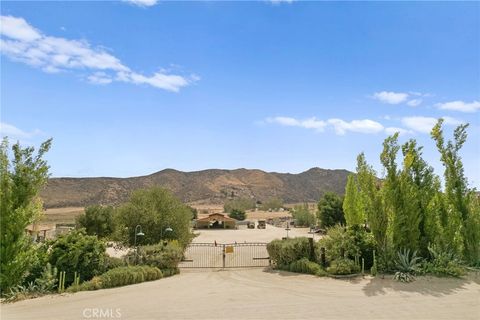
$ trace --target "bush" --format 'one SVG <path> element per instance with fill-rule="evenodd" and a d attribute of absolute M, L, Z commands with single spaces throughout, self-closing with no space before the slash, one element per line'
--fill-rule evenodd
<path fill-rule="evenodd" d="M 155 267 L 143 266 L 129 266 L 127 267 L 121 267 L 110 270 L 103 274 L 99 276 L 102 288 L 109 288 L 121 286 L 138 283 L 146 281 L 150 281 L 159 279 L 163 277 L 162 273 L 159 269 Z"/>
<path fill-rule="evenodd" d="M 82 281 L 89 280 L 95 276 L 101 274 L 104 270 L 106 253 L 105 252 L 106 248 L 104 242 L 98 240 L 96 236 L 87 236 L 83 230 L 75 230 L 65 235 L 61 235 L 52 243 L 49 261 L 60 272 L 65 270 L 66 274 L 65 285 L 67 286 L 73 282 L 74 278 L 74 272 L 79 273 Z"/>
<path fill-rule="evenodd" d="M 339 259 L 332 261 L 331 265 L 327 268 L 327 272 L 331 274 L 338 275 L 348 275 L 356 273 L 360 271 L 360 269 L 358 265 L 353 261 L 349 259 L 345 259 L 341 258 L 343 259 Z"/>
<path fill-rule="evenodd" d="M 48 292 L 52 291 L 57 287 L 58 277 L 58 273 L 57 268 L 52 268 L 51 264 L 47 263 L 40 277 L 35 280 L 35 284 L 37 285 L 40 292 Z"/>
<path fill-rule="evenodd" d="M 39 243 L 32 246 L 32 257 L 31 255 L 32 262 L 27 273 L 27 275 L 23 282 L 23 285 L 28 285 L 28 283 L 34 282 L 41 277 L 45 270 L 46 265 L 49 264 L 49 255 L 48 251 L 49 243 Z"/>
<path fill-rule="evenodd" d="M 424 273 L 430 273 L 439 276 L 448 276 L 459 277 L 465 274 L 465 269 L 461 265 L 460 261 L 452 251 L 441 251 L 437 247 L 433 246 L 428 248 L 431 258 L 431 261 L 427 261 L 422 265 L 421 270 Z"/>
<path fill-rule="evenodd" d="M 104 270 L 107 271 L 116 268 L 126 266 L 126 263 L 124 259 L 114 257 L 106 256 L 105 259 L 105 263 Z"/>
<path fill-rule="evenodd" d="M 314 275 L 319 274 L 321 274 L 323 270 L 320 265 L 307 259 L 308 258 L 302 258 L 302 259 L 292 262 L 288 267 L 288 271 L 292 272 L 310 274 Z"/>
<path fill-rule="evenodd" d="M 120 267 L 112 269 L 92 279 L 77 286 L 72 286 L 67 289 L 67 292 L 74 292 L 88 290 L 93 290 L 123 286 L 142 282 L 156 280 L 162 278 L 163 276 L 162 272 L 157 267 L 143 266 L 129 266 L 127 267 Z"/>
<path fill-rule="evenodd" d="M 224 205 L 224 211 L 228 213 L 230 213 L 234 210 L 246 211 L 248 210 L 255 209 L 256 205 L 254 200 L 253 199 L 245 198 L 237 198 L 232 200 L 228 200 Z"/>
<path fill-rule="evenodd" d="M 229 213 L 229 217 L 237 220 L 241 221 L 245 220 L 246 216 L 246 212 L 238 209 L 234 209 Z"/>
<path fill-rule="evenodd" d="M 95 206 L 90 206 L 85 209 L 85 213 L 81 215 L 76 218 L 76 223 L 77 227 L 81 228 L 85 228 L 87 235 L 96 235 L 99 237 L 105 237 L 109 236 L 113 233 L 114 229 L 113 217 L 114 213 L 114 208 L 110 206 L 106 206 L 94 205 Z"/>
<path fill-rule="evenodd" d="M 277 210 L 283 207 L 283 200 L 279 198 L 273 197 L 275 198 L 271 198 L 266 201 L 261 205 L 261 209 L 265 211 L 272 210 Z"/>
<path fill-rule="evenodd" d="M 162 270 L 172 269 L 176 269 L 179 263 L 183 257 L 183 249 L 178 242 L 174 240 L 166 243 L 162 241 L 159 244 L 139 247 L 138 252 L 138 258 L 136 251 L 130 252 L 126 257 L 127 262 L 130 264 L 149 265 L 150 266 L 156 267 Z"/>
<path fill-rule="evenodd" d="M 163 277 L 169 277 L 180 273 L 180 270 L 177 268 L 173 268 L 175 269 L 163 269 L 161 270 L 163 275 Z"/>
<path fill-rule="evenodd" d="M 348 228 L 338 225 L 327 230 L 327 236 L 321 239 L 316 245 L 316 250 L 317 260 L 320 261 L 320 248 L 324 246 L 327 262 L 331 262 L 340 259 L 347 259 L 354 260 L 358 258 L 359 263 L 363 257 L 365 264 L 365 269 L 370 269 L 373 265 L 373 252 L 376 248 L 376 244 L 373 235 L 359 226 L 355 226 Z"/>
<path fill-rule="evenodd" d="M 343 209 L 343 199 L 339 196 L 334 193 L 328 192 L 322 197 L 317 206 L 318 208 L 317 216 L 323 228 L 331 227 L 337 224 L 345 225 L 345 219 Z"/>
<path fill-rule="evenodd" d="M 170 240 L 177 239 L 182 246 L 186 246 L 190 241 L 192 237 L 190 230 L 190 224 L 192 217 L 192 211 L 170 192 L 169 190 L 157 187 L 153 187 L 149 189 L 138 190 L 133 193 L 129 201 L 116 210 L 115 221 L 116 228 L 115 233 L 115 237 L 126 244 L 131 245 L 135 244 L 135 230 L 137 225 L 141 225 L 144 236 L 138 237 L 136 244 L 155 244 L 166 239 Z M 171 227 L 171 231 L 166 230 Z"/>
<path fill-rule="evenodd" d="M 298 237 L 300 238 L 295 238 L 283 240 L 274 240 L 270 242 L 267 246 L 267 250 L 271 259 L 275 265 L 280 266 L 285 266 L 289 265 L 294 262 L 303 258 L 310 258 L 310 247 L 308 238 L 304 237 Z"/>
<path fill-rule="evenodd" d="M 314 214 L 311 213 L 308 207 L 306 204 L 304 205 L 295 206 L 292 212 L 292 216 L 295 221 L 295 226 L 300 226 L 309 227 L 315 225 L 315 218 Z"/>

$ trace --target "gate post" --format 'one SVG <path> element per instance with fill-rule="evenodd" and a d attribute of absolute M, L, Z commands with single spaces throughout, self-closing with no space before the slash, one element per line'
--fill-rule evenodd
<path fill-rule="evenodd" d="M 225 268 L 226 253 L 225 252 L 226 248 L 225 250 L 225 244 L 223 244 L 222 253 L 222 263 L 223 267 L 221 268 Z"/>
<path fill-rule="evenodd" d="M 326 265 L 326 261 L 325 248 L 323 247 L 321 247 L 321 264 L 325 269 Z"/>
<path fill-rule="evenodd" d="M 308 238 L 309 242 L 310 255 L 309 259 L 310 261 L 314 261 L 316 260 L 315 257 L 315 250 L 314 245 L 313 238 Z"/>

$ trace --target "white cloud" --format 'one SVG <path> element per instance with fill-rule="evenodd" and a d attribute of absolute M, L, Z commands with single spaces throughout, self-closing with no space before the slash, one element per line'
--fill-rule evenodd
<path fill-rule="evenodd" d="M 127 2 L 134 5 L 142 7 L 148 7 L 156 5 L 159 1 L 157 0 L 124 0 L 122 1 Z"/>
<path fill-rule="evenodd" d="M 349 122 L 339 119 L 328 119 L 328 123 L 334 127 L 336 133 L 340 135 L 344 135 L 348 131 L 363 133 L 377 133 L 383 131 L 384 129 L 383 125 L 375 121 L 369 119 L 357 120 L 353 120 Z"/>
<path fill-rule="evenodd" d="M 450 110 L 462 112 L 472 113 L 477 111 L 480 110 L 480 102 L 478 101 L 473 101 L 469 103 L 462 101 L 458 100 L 460 101 L 454 101 L 443 103 L 438 103 L 437 102 L 436 107 L 443 110 Z"/>
<path fill-rule="evenodd" d="M 30 25 L 22 18 L 7 16 L 1 16 L 2 22 L 0 45 L 0 49 L 2 53 L 13 60 L 18 61 L 43 70 L 45 72 L 52 73 L 75 70 L 86 71 L 90 73 L 87 77 L 88 82 L 99 84 L 105 84 L 117 81 L 138 84 L 147 84 L 157 88 L 175 92 L 199 80 L 198 76 L 194 75 L 186 76 L 171 74 L 164 70 L 159 71 L 150 76 L 146 76 L 133 71 L 116 57 L 99 47 L 92 47 L 86 40 L 72 40 L 64 38 L 44 35 Z"/>
<path fill-rule="evenodd" d="M 308 129 L 313 129 L 317 131 L 323 131 L 327 124 L 325 121 L 319 120 L 314 117 L 303 120 L 298 120 L 294 118 L 288 117 L 274 117 L 272 118 L 268 118 L 265 120 L 269 123 L 274 123 L 279 124 L 285 126 L 289 126 L 300 127 Z"/>
<path fill-rule="evenodd" d="M 397 127 L 388 127 L 386 128 L 385 129 L 385 133 L 389 135 L 392 135 L 398 132 L 400 136 L 401 135 L 411 134 L 415 133 L 411 130 L 409 130 Z"/>
<path fill-rule="evenodd" d="M 399 93 L 395 92 L 381 91 L 382 92 L 378 92 L 374 93 L 372 97 L 377 100 L 383 103 L 392 104 L 399 104 L 406 101 L 408 99 L 409 95 L 408 93 Z"/>
<path fill-rule="evenodd" d="M 424 101 L 421 99 L 411 99 L 413 100 L 409 100 L 407 103 L 408 106 L 415 107 L 421 104 Z"/>
<path fill-rule="evenodd" d="M 109 75 L 104 72 L 96 72 L 93 74 L 88 76 L 87 79 L 90 83 L 99 84 L 108 84 L 112 82 L 113 80 Z"/>
<path fill-rule="evenodd" d="M 4 122 L 0 122 L 0 132 L 2 137 L 7 136 L 13 139 L 27 139 L 42 134 L 41 130 L 36 129 L 30 132 L 25 131 L 20 129 L 13 125 Z"/>
<path fill-rule="evenodd" d="M 1 34 L 13 39 L 23 41 L 32 41 L 41 38 L 40 33 L 36 29 L 31 26 L 22 18 L 17 18 L 10 16 L 0 16 Z"/>
<path fill-rule="evenodd" d="M 405 117 L 401 119 L 402 124 L 411 130 L 423 133 L 429 133 L 435 124 L 437 123 L 438 119 L 433 117 L 414 116 L 412 117 Z M 448 117 L 442 117 L 444 120 L 444 124 L 449 125 L 457 125 L 462 123 L 461 121 L 454 118 Z"/>
<path fill-rule="evenodd" d="M 267 123 L 275 123 L 284 126 L 299 127 L 307 129 L 312 129 L 319 132 L 323 132 L 328 127 L 332 127 L 337 135 L 345 135 L 348 131 L 362 133 L 378 133 L 384 131 L 383 125 L 375 121 L 367 119 L 359 120 L 353 120 L 349 122 L 339 119 L 335 119 L 321 120 L 314 117 L 303 120 L 296 119 L 291 117 L 279 117 L 269 118 L 265 119 Z"/>

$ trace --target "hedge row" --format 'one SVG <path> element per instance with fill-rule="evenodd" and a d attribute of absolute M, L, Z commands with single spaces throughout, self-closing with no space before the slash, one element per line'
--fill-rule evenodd
<path fill-rule="evenodd" d="M 274 240 L 267 244 L 267 250 L 271 259 L 276 266 L 288 266 L 292 263 L 303 258 L 309 258 L 310 254 L 310 247 L 308 238 L 304 237 L 300 237 L 296 238 L 292 238 L 283 240 Z"/>
<path fill-rule="evenodd" d="M 125 258 L 128 264 L 147 265 L 164 270 L 168 269 L 171 270 L 176 269 L 183 256 L 184 248 L 175 240 L 167 243 L 163 242 L 153 245 L 142 246 L 138 248 L 138 253 L 135 251 L 130 252 Z"/>
<path fill-rule="evenodd" d="M 106 288 L 110 288 L 128 285 L 148 281 L 156 280 L 162 278 L 163 274 L 161 270 L 155 267 L 145 266 L 128 266 L 126 267 L 120 267 L 114 268 L 81 284 L 77 286 L 72 286 L 67 289 L 67 292 L 72 292 L 90 290 L 96 290 Z"/>

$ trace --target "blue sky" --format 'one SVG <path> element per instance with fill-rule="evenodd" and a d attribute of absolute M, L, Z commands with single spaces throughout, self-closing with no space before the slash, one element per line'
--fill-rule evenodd
<path fill-rule="evenodd" d="M 428 134 L 435 118 L 446 117 L 445 132 L 448 138 L 456 124 L 470 122 L 469 138 L 462 152 L 466 173 L 473 186 L 480 187 L 480 16 L 480 3 L 388 2 L 349 3 L 345 2 L 157 2 L 153 0 L 139 0 L 137 4 L 124 2 L 2 2 L 1 69 L 1 112 L 2 134 L 24 143 L 37 145 L 48 137 L 53 137 L 53 147 L 48 155 L 52 176 L 132 176 L 148 174 L 166 168 L 191 171 L 212 168 L 255 168 L 271 171 L 298 173 L 313 167 L 354 169 L 356 155 L 363 151 L 380 174 L 379 155 L 383 138 L 395 131 L 401 131 L 401 142 L 414 138 L 425 147 L 424 154 L 439 174 L 443 173 L 438 154 Z"/>

